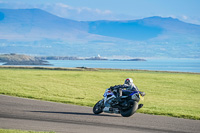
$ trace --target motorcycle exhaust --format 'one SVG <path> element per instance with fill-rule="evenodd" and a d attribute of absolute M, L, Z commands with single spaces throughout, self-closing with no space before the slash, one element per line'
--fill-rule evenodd
<path fill-rule="evenodd" d="M 110 107 L 104 107 L 103 111 L 106 113 L 114 113 L 119 114 L 120 113 L 119 109 Z"/>

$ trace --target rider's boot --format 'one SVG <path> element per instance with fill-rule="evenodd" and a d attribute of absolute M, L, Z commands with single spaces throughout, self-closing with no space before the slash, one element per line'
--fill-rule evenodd
<path fill-rule="evenodd" d="M 143 104 L 139 104 L 138 106 L 138 110 L 139 109 L 143 107 Z"/>

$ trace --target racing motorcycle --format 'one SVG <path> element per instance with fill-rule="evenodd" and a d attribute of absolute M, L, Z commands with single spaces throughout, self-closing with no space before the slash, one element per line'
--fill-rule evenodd
<path fill-rule="evenodd" d="M 128 117 L 132 115 L 139 109 L 141 104 L 138 107 L 138 104 L 141 98 L 143 101 L 143 98 L 145 94 L 144 92 L 136 91 L 132 91 L 122 90 L 122 96 L 118 97 L 116 97 L 116 95 L 115 91 L 111 91 L 108 87 L 105 92 L 103 96 L 104 96 L 104 98 L 96 103 L 93 108 L 93 113 L 95 114 L 99 114 L 103 112 L 108 113 L 113 113 L 120 114 L 124 117 Z"/>

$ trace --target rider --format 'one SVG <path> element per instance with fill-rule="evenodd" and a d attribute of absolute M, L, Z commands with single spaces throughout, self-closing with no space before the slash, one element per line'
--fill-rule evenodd
<path fill-rule="evenodd" d="M 115 93 L 117 90 L 117 93 L 115 94 L 117 98 L 120 98 L 122 95 L 122 89 L 125 88 L 126 88 L 127 91 L 139 91 L 142 97 L 143 96 L 146 94 L 144 92 L 140 92 L 136 85 L 134 84 L 132 79 L 131 78 L 127 78 L 126 80 L 125 78 L 125 81 L 123 85 L 119 85 L 111 86 L 110 88 L 113 92 L 115 89 Z M 144 104 L 139 104 L 138 107 L 139 110 L 143 105 Z"/>

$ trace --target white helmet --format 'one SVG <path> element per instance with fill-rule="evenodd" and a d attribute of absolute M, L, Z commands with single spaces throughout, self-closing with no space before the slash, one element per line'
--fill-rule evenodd
<path fill-rule="evenodd" d="M 134 85 L 132 78 L 127 78 L 124 83 L 124 85 L 127 85 L 129 87 L 126 89 L 132 89 Z"/>

